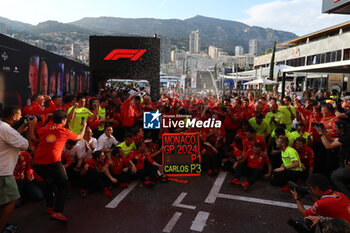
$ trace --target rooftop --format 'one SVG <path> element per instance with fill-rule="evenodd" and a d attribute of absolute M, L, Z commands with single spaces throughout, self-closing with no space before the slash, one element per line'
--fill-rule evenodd
<path fill-rule="evenodd" d="M 343 31 L 341 32 L 350 31 L 350 21 L 348 21 L 331 27 L 314 32 L 285 42 L 281 43 L 275 46 L 278 48 L 284 49 L 296 46 L 320 39 L 331 36 L 335 35 L 340 34 L 341 30 Z"/>

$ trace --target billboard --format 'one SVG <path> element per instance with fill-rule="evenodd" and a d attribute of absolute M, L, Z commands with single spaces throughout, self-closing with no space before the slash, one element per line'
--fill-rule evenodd
<path fill-rule="evenodd" d="M 133 37 L 111 36 L 90 36 L 90 67 L 94 82 L 94 86 L 97 87 L 108 79 L 129 79 L 146 80 L 150 83 L 151 89 L 151 95 L 159 94 L 159 84 L 160 80 L 159 76 L 160 70 L 160 39 L 153 37 Z"/>
<path fill-rule="evenodd" d="M 41 93 L 45 95 L 62 95 L 65 91 L 74 94 L 81 92 L 89 92 L 88 88 L 89 84 L 83 82 L 89 82 L 89 70 L 87 66 L 66 58 L 17 40 L 4 35 L 0 34 L 0 103 L 4 105 L 14 105 L 25 106 L 32 95 L 37 93 Z M 65 77 L 71 78 L 66 81 Z"/>
<path fill-rule="evenodd" d="M 350 14 L 350 0 L 323 0 L 322 12 L 324 13 L 328 13 L 345 14 Z"/>

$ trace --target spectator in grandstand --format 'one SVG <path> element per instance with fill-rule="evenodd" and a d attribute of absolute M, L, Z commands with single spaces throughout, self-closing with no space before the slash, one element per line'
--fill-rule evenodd
<path fill-rule="evenodd" d="M 286 137 L 281 136 L 280 138 L 279 136 L 277 143 L 277 147 L 281 149 L 281 153 L 282 163 L 280 167 L 275 169 L 274 170 L 270 183 L 275 186 L 283 186 L 285 187 L 281 190 L 284 191 L 288 191 L 290 187 L 289 185 L 286 185 L 288 180 L 295 181 L 300 178 L 302 170 L 302 167 L 300 159 L 298 154 L 296 150 L 289 146 L 288 138 Z"/>
<path fill-rule="evenodd" d="M 11 106 L 6 106 L 2 112 L 2 118 L 0 121 L 0 181 L 2 185 L 0 187 L 0 231 L 4 230 L 5 226 L 13 211 L 16 203 L 20 196 L 18 190 L 13 174 L 19 154 L 20 150 L 32 149 L 32 145 L 34 134 L 34 130 L 36 123 L 36 117 L 32 120 L 28 119 L 27 139 L 23 137 L 19 134 L 24 132 L 26 128 L 25 126 L 20 127 L 17 131 L 11 127 L 21 119 L 21 110 L 19 107 Z"/>
<path fill-rule="evenodd" d="M 305 209 L 298 194 L 295 190 L 291 190 L 293 196 L 296 201 L 298 208 L 303 217 L 310 216 L 320 216 L 334 218 L 340 218 L 345 220 L 350 224 L 350 211 L 349 213 L 350 200 L 343 194 L 339 192 L 334 191 L 329 187 L 329 183 L 326 177 L 320 174 L 312 174 L 306 182 L 310 195 L 314 197 L 317 201 L 313 205 L 312 207 L 306 210 Z"/>
<path fill-rule="evenodd" d="M 67 113 L 61 110 L 59 110 L 54 113 L 52 119 L 54 124 L 43 127 L 38 130 L 39 139 L 39 143 L 37 147 L 33 162 L 34 164 L 33 168 L 37 173 L 40 176 L 44 179 L 45 189 L 46 208 L 45 212 L 49 214 L 51 218 L 62 221 L 66 221 L 68 219 L 62 213 L 63 211 L 67 185 L 67 176 L 64 168 L 61 163 L 61 157 L 64 146 L 69 139 L 74 141 L 82 139 L 85 132 L 86 122 L 83 123 L 81 132 L 77 135 L 64 127 L 67 120 Z M 54 193 L 56 201 L 54 205 Z"/>
<path fill-rule="evenodd" d="M 132 139 L 132 135 L 131 133 L 127 133 L 124 138 L 124 142 L 121 143 L 117 146 L 120 147 L 121 147 L 123 152 L 124 157 L 128 158 L 129 153 L 133 150 L 137 148 L 136 147 Z"/>
<path fill-rule="evenodd" d="M 106 176 L 105 175 L 105 162 L 106 158 L 105 153 L 99 150 L 96 150 L 93 154 L 93 158 L 87 160 L 84 164 L 84 166 L 81 172 L 82 178 L 82 185 L 81 194 L 84 196 L 88 195 L 87 194 L 92 192 L 103 191 L 104 195 L 107 196 L 111 196 L 112 194 L 110 190 L 108 188 L 108 180 Z"/>
<path fill-rule="evenodd" d="M 94 113 L 90 112 L 85 106 L 86 102 L 85 96 L 79 95 L 76 99 L 77 103 L 76 103 L 71 107 L 67 110 L 68 115 L 68 119 L 67 120 L 69 125 L 69 129 L 76 134 L 78 134 L 81 132 L 84 122 L 88 122 L 88 118 L 95 119 L 97 118 L 97 114 L 98 110 L 97 108 Z"/>
<path fill-rule="evenodd" d="M 270 163 L 265 153 L 264 155 L 264 150 L 263 146 L 259 143 L 255 143 L 252 149 L 247 152 L 243 157 L 238 160 L 238 164 L 234 174 L 235 178 L 230 181 L 230 183 L 235 184 L 239 184 L 242 186 L 243 190 L 247 190 L 249 186 L 255 183 L 256 181 L 263 173 L 264 163 L 268 164 L 268 173 L 264 175 L 267 178 L 271 176 L 272 171 L 272 167 Z M 243 174 L 248 174 L 248 181 L 241 183 L 240 179 Z"/>

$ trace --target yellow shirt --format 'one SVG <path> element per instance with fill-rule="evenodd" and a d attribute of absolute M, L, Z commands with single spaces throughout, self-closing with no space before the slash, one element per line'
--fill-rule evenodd
<path fill-rule="evenodd" d="M 82 128 L 82 120 L 84 117 L 84 121 L 87 122 L 89 116 L 93 115 L 90 111 L 90 110 L 84 107 L 80 108 L 76 107 L 75 110 L 74 118 L 69 122 L 69 129 L 76 134 L 78 134 L 81 132 Z M 75 107 L 73 106 L 69 108 L 67 113 L 69 114 L 72 110 Z"/>

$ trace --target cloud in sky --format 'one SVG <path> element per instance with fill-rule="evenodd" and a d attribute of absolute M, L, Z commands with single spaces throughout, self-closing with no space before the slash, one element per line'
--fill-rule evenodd
<path fill-rule="evenodd" d="M 278 0 L 267 3 L 256 5 L 250 8 L 247 12 L 249 18 L 241 21 L 250 25 L 265 27 L 293 32 L 300 36 L 344 22 L 350 20 L 350 16 L 346 15 L 322 14 L 322 0 L 292 0 L 284 1 Z"/>

